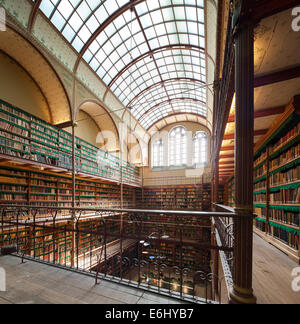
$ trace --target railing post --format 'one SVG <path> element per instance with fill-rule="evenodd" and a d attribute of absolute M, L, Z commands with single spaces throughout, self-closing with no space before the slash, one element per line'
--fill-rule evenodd
<path fill-rule="evenodd" d="M 236 100 L 235 142 L 235 181 L 236 203 L 235 211 L 237 215 L 234 220 L 234 234 L 235 238 L 234 247 L 234 260 L 233 287 L 230 293 L 230 302 L 236 304 L 256 304 L 256 299 L 253 294 L 252 283 L 253 242 L 253 152 L 254 118 L 254 30 L 250 17 L 241 15 L 247 15 L 247 1 L 235 1 L 236 8 L 236 12 L 242 11 L 239 22 L 235 28 L 235 78 Z"/>
<path fill-rule="evenodd" d="M 107 233 L 106 222 L 104 219 L 104 244 L 103 242 L 104 246 L 104 252 L 105 268 L 105 276 L 107 276 Z"/>

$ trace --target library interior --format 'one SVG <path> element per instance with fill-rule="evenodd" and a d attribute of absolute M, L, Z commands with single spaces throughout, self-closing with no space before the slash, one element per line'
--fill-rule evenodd
<path fill-rule="evenodd" d="M 300 5 L 298 0 L 0 0 L 0 304 L 74 304 L 284 304 L 300 304 L 300 252 L 299 248 L 300 178 Z"/>

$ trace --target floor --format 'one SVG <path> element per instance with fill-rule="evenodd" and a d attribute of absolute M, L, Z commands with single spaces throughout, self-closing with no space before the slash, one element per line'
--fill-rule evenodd
<path fill-rule="evenodd" d="M 300 266 L 279 250 L 265 241 L 256 234 L 254 234 L 254 257 L 253 280 L 253 285 L 255 294 L 258 299 L 258 304 L 300 304 L 300 292 L 293 292 L 292 287 L 292 282 L 295 277 L 292 277 L 292 270 L 295 268 Z"/>
<path fill-rule="evenodd" d="M 80 274 L 75 273 L 34 262 L 28 261 L 22 265 L 19 258 L 11 256 L 4 256 L 0 258 L 0 267 L 4 268 L 6 272 L 6 292 L 0 292 L 0 304 L 113 304 L 180 304 L 181 302 L 177 300 L 161 296 L 133 288 L 101 280 L 101 284 L 96 286 L 93 278 Z"/>
<path fill-rule="evenodd" d="M 20 259 L 12 256 L 0 257 L 0 267 L 4 268 L 6 272 L 7 280 L 6 292 L 0 292 L 0 304 L 77 304 L 93 303 L 98 304 L 176 304 L 180 301 L 147 292 L 141 290 L 104 281 L 98 286 L 94 286 L 94 279 L 90 277 L 30 261 L 26 261 L 26 264 L 21 264 Z M 260 304 L 300 304 L 300 293 L 293 292 L 291 286 L 293 279 L 292 270 L 299 266 L 276 248 L 266 242 L 254 233 L 254 257 L 253 280 L 254 290 Z"/>

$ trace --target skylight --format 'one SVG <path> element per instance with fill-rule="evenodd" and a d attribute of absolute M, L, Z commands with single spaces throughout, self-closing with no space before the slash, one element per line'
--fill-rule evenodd
<path fill-rule="evenodd" d="M 158 120 L 171 114 L 184 113 L 189 112 L 206 117 L 206 72 L 205 49 L 204 0 L 164 0 L 132 1 L 140 3 L 125 11 L 122 7 L 131 1 L 123 0 L 42 0 L 40 8 L 66 39 L 98 75 L 132 113 L 146 129 L 150 127 Z M 112 14 L 116 15 L 114 21 L 109 19 Z"/>

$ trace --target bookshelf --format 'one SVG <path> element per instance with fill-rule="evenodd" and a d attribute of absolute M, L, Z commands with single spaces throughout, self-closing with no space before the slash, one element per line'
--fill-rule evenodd
<path fill-rule="evenodd" d="M 20 159 L 29 161 L 69 171 L 73 169 L 72 164 L 72 136 L 67 132 L 51 125 L 10 104 L 0 100 L 0 155 L 7 158 Z M 117 157 L 77 137 L 75 139 L 75 150 L 76 172 L 90 175 L 117 182 L 121 182 L 121 171 L 124 184 L 141 186 L 141 179 L 139 173 L 139 168 L 134 165 L 121 160 Z"/>
<path fill-rule="evenodd" d="M 6 203 L 20 205 L 24 205 L 58 207 L 72 207 L 72 177 L 49 172 L 41 172 L 29 167 L 13 167 L 8 163 L 0 164 L 0 203 Z M 76 178 L 76 190 L 75 194 L 77 207 L 120 208 L 121 194 L 121 189 L 119 184 L 101 180 L 88 180 L 78 176 Z M 124 185 L 123 190 L 123 199 L 125 208 L 134 208 L 136 203 L 136 192 L 140 190 L 138 187 Z"/>
<path fill-rule="evenodd" d="M 234 180 L 234 176 L 233 176 L 229 178 L 226 184 L 226 205 L 229 205 L 231 207 L 235 207 L 235 197 Z"/>
<path fill-rule="evenodd" d="M 295 261 L 300 263 L 299 237 L 300 223 L 299 225 L 300 207 L 300 96 L 295 96 L 286 108 L 284 113 L 277 118 L 267 133 L 256 145 L 254 149 L 254 190 L 253 194 L 254 212 L 257 216 L 254 222 L 254 228 L 255 232 L 290 256 Z M 234 175 L 227 180 L 225 188 L 225 203 L 230 206 L 235 206 L 234 201 L 235 197 L 234 188 Z"/>
<path fill-rule="evenodd" d="M 283 114 L 277 118 L 269 130 L 265 137 L 262 138 L 255 148 L 254 175 L 254 204 L 255 212 L 258 216 L 255 220 L 255 231 L 268 241 L 273 244 L 286 253 L 293 259 L 299 263 L 300 258 L 299 243 L 299 234 L 300 226 L 299 222 L 300 208 L 300 97 L 297 96 L 293 98 Z"/>
<path fill-rule="evenodd" d="M 225 190 L 224 185 L 219 184 L 218 189 L 218 193 L 217 197 L 218 201 L 217 202 L 221 204 L 224 204 L 225 198 Z"/>
<path fill-rule="evenodd" d="M 138 206 L 148 209 L 176 210 L 194 210 L 201 211 L 210 210 L 211 206 L 211 184 L 205 184 L 203 185 L 188 185 L 166 186 L 160 186 L 146 187 L 143 189 L 144 193 L 144 200 L 142 200 L 141 193 L 142 192 L 138 192 L 137 201 Z"/>

